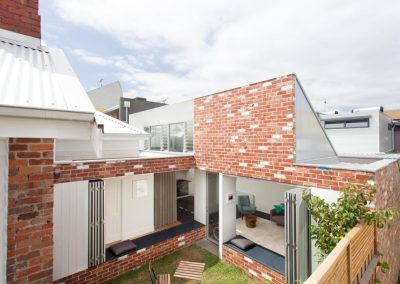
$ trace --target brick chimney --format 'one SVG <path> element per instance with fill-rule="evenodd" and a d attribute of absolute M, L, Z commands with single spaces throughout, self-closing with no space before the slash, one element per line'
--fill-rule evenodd
<path fill-rule="evenodd" d="M 0 29 L 8 30 L 14 32 L 29 36 L 40 39 L 41 37 L 41 23 L 38 8 L 38 0 L 0 0 Z"/>

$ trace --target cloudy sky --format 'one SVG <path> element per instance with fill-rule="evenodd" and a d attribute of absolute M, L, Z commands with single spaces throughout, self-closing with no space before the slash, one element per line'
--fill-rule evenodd
<path fill-rule="evenodd" d="M 295 72 L 316 108 L 323 111 L 326 98 L 326 109 L 349 109 L 356 107 L 384 105 L 386 109 L 400 107 L 400 0 L 379 1 L 366 0 L 284 1 L 258 0 L 249 1 L 227 0 L 178 1 L 172 0 L 157 1 L 107 0 L 41 0 L 42 36 L 47 45 L 63 48 L 86 89 L 98 88 L 100 79 L 107 83 L 120 79 L 126 96 L 141 96 L 153 100 L 167 99 L 171 103 Z"/>

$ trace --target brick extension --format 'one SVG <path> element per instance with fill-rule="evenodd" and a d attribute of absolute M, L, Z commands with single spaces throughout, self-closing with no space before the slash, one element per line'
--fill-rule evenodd
<path fill-rule="evenodd" d="M 8 210 L 8 234 L 7 279 L 8 283 L 42 282 L 51 282 L 52 278 L 53 260 L 53 145 L 53 139 L 9 138 L 9 195 Z"/>
<path fill-rule="evenodd" d="M 378 251 L 384 255 L 380 259 L 388 261 L 390 268 L 388 272 L 384 274 L 380 272 L 378 274 L 378 278 L 383 283 L 397 283 L 400 276 L 400 259 L 399 255 L 400 243 L 400 217 L 398 214 L 388 227 L 377 230 L 378 247 Z M 397 208 L 399 211 L 400 203 L 400 160 L 380 170 L 376 174 L 376 185 L 377 189 L 376 202 L 376 207 L 380 209 L 389 208 Z"/>
<path fill-rule="evenodd" d="M 223 259 L 228 263 L 240 269 L 248 275 L 253 278 L 255 278 L 263 283 L 267 281 L 276 284 L 285 284 L 285 276 L 273 270 L 268 268 L 253 260 L 247 258 L 243 255 L 232 249 L 224 245 L 223 248 Z"/>
<path fill-rule="evenodd" d="M 195 99 L 194 121 L 195 133 L 195 151 L 196 167 L 204 170 L 238 176 L 259 178 L 277 182 L 306 186 L 320 187 L 330 189 L 339 190 L 349 182 L 362 184 L 365 179 L 373 178 L 373 174 L 367 172 L 343 170 L 322 170 L 315 167 L 298 166 L 294 165 L 295 148 L 295 112 L 294 95 L 295 75 L 291 74 L 271 80 L 260 82 Z"/>
<path fill-rule="evenodd" d="M 38 0 L 2 0 L 0 3 L 0 28 L 8 30 L 37 38 L 41 38 L 41 26 L 40 17 L 38 14 Z"/>
<path fill-rule="evenodd" d="M 120 260 L 116 259 L 77 273 L 56 281 L 56 283 L 101 283 L 107 280 L 111 279 L 128 271 L 146 264 L 156 259 L 188 246 L 192 244 L 196 241 L 205 238 L 205 226 L 199 228 L 186 233 L 156 244 L 139 253 L 133 252 L 126 257 L 122 257 Z M 185 239 L 182 239 L 183 235 Z"/>

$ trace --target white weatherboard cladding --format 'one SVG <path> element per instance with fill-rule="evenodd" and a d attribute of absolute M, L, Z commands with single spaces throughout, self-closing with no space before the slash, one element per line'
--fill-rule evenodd
<path fill-rule="evenodd" d="M 334 162 L 338 162 L 337 155 L 324 130 L 321 125 L 317 116 L 310 103 L 297 80 L 296 79 L 295 88 L 295 104 L 296 142 L 295 140 L 296 148 L 296 162 L 303 162 L 318 159 L 328 159 Z"/>
<path fill-rule="evenodd" d="M 77 182 L 63 183 L 54 185 L 54 199 L 53 218 L 54 222 L 53 233 L 54 238 L 53 255 L 54 259 L 53 268 L 53 281 L 88 268 L 88 181 L 79 181 Z"/>
<path fill-rule="evenodd" d="M 6 283 L 6 275 L 7 245 L 7 220 L 8 198 L 8 139 L 0 138 L 0 283 Z"/>
<path fill-rule="evenodd" d="M 66 112 L 76 112 L 93 114 L 94 108 L 84 89 L 69 63 L 63 52 L 59 49 L 45 48 L 31 48 L 5 41 L 0 41 L 0 106 L 6 106 L 36 109 L 57 110 Z"/>
<path fill-rule="evenodd" d="M 154 174 L 145 174 L 106 179 L 105 180 L 105 244 L 122 240 L 131 239 L 154 231 Z"/>

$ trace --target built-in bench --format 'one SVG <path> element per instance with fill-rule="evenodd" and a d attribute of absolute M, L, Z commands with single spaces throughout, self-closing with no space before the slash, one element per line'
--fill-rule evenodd
<path fill-rule="evenodd" d="M 182 234 L 189 232 L 193 230 L 205 226 L 197 221 L 191 221 L 193 222 L 177 225 L 177 226 L 160 231 L 152 233 L 148 235 L 131 240 L 136 246 L 136 250 L 140 250 L 175 237 Z M 108 247 L 106 250 L 106 261 L 114 260 L 125 255 L 131 254 L 134 251 L 129 251 L 120 255 L 116 256 Z"/>
<path fill-rule="evenodd" d="M 268 249 L 256 244 L 252 247 L 246 250 L 243 250 L 227 241 L 224 245 L 249 258 L 259 263 L 264 266 L 273 270 L 285 276 L 285 257 Z M 243 238 L 242 236 L 238 236 L 239 238 Z"/>

